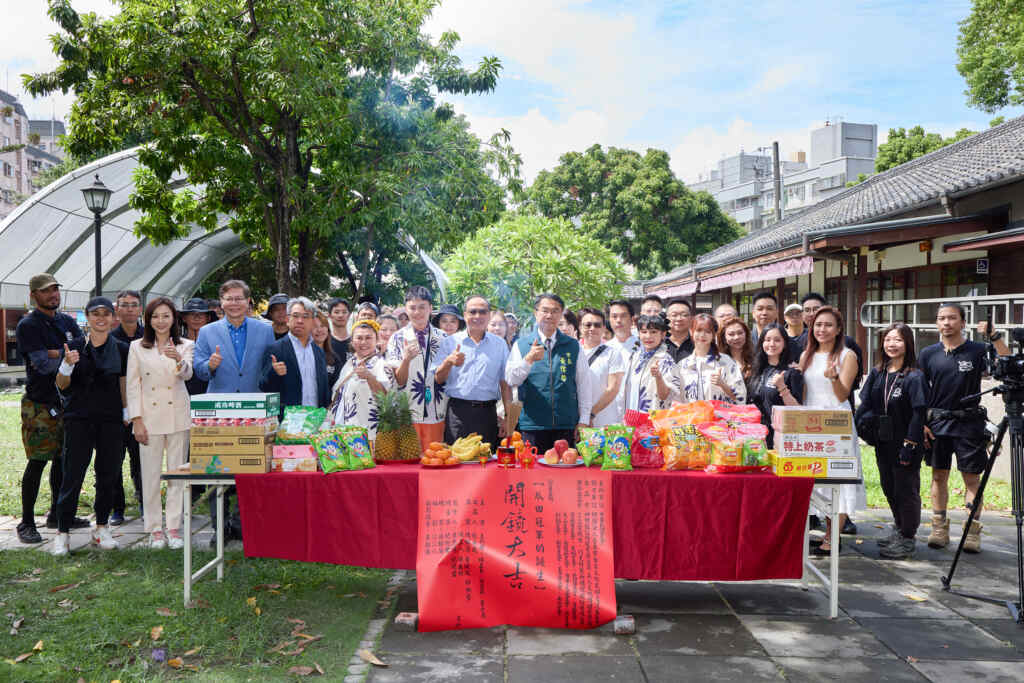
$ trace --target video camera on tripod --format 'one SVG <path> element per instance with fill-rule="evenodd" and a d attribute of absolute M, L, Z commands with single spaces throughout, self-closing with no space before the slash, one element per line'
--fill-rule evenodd
<path fill-rule="evenodd" d="M 1024 623 L 1022 608 L 1024 604 L 1024 328 L 1016 328 L 1011 331 L 1011 340 L 1019 346 L 1015 354 L 995 357 L 992 367 L 992 376 L 1001 383 L 992 389 L 963 398 L 962 403 L 973 402 L 986 393 L 1003 396 L 1005 415 L 1000 423 L 978 491 L 971 506 L 961 539 L 948 575 L 941 577 L 944 590 L 961 596 L 1006 606 L 1013 620 L 1019 624 Z M 995 598 L 953 590 L 951 584 L 971 523 L 975 518 L 995 461 L 1000 453 L 1003 439 L 1009 430 L 1011 440 L 1011 506 L 1017 529 L 1017 561 L 1018 601 Z"/>

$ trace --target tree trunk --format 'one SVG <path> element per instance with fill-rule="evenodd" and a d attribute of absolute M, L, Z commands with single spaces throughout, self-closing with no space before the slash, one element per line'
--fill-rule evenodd
<path fill-rule="evenodd" d="M 370 255 L 374 237 L 374 225 L 371 223 L 367 228 L 367 239 L 360 279 L 359 288 L 355 295 L 354 299 L 358 302 L 358 299 L 366 289 L 366 285 L 369 272 L 369 267 Z"/>

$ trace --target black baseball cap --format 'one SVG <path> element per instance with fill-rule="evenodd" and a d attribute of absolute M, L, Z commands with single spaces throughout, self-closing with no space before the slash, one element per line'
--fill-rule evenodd
<path fill-rule="evenodd" d="M 101 296 L 97 296 L 90 299 L 86 305 L 85 310 L 86 314 L 90 313 L 98 309 L 106 307 L 112 314 L 114 311 L 114 306 L 108 297 Z"/>

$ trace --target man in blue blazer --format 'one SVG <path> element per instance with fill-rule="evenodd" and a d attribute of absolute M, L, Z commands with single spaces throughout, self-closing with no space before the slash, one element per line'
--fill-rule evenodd
<path fill-rule="evenodd" d="M 267 348 L 275 341 L 271 326 L 259 320 L 247 317 L 250 295 L 249 287 L 242 280 L 228 280 L 219 289 L 221 306 L 225 314 L 224 318 L 200 329 L 194 353 L 194 375 L 208 383 L 207 393 L 252 393 L 260 391 L 259 385 L 265 369 L 264 365 Z"/>
<path fill-rule="evenodd" d="M 265 352 L 264 369 L 260 387 L 262 391 L 279 393 L 282 418 L 286 406 L 328 407 L 330 388 L 328 384 L 325 356 L 322 348 L 313 341 L 311 335 L 314 318 L 317 312 L 317 306 L 305 296 L 289 299 L 286 305 L 288 332 L 285 336 L 273 343 Z"/>

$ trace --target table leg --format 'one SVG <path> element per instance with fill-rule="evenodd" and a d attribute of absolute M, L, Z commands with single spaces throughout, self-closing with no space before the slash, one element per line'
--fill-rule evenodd
<path fill-rule="evenodd" d="M 217 511 L 218 515 L 216 532 L 217 558 L 218 562 L 217 567 L 217 580 L 222 582 L 223 576 L 224 550 L 224 531 L 227 521 L 224 516 L 224 495 L 226 487 L 220 484 L 217 488 Z"/>
<path fill-rule="evenodd" d="M 192 525 L 191 512 L 191 482 L 186 480 L 184 483 L 183 516 L 184 520 L 184 542 L 183 552 L 184 574 L 184 603 L 186 608 L 191 599 L 191 579 L 192 575 L 191 566 L 191 553 L 192 549 L 191 542 L 191 529 Z"/>
<path fill-rule="evenodd" d="M 804 590 L 808 590 L 809 586 L 808 575 L 809 553 L 810 525 L 809 515 L 805 521 L 805 523 L 802 552 L 801 575 L 801 586 Z"/>
<path fill-rule="evenodd" d="M 831 522 L 830 545 L 831 543 L 830 558 L 830 618 L 835 619 L 838 615 L 838 588 L 840 531 L 838 507 L 838 487 L 834 485 L 831 487 L 831 504 L 829 512 Z"/>

